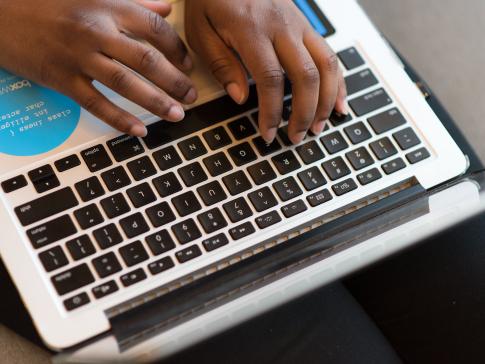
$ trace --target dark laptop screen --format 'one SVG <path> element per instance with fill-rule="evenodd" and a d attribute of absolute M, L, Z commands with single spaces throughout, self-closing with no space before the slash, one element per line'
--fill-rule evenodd
<path fill-rule="evenodd" d="M 305 15 L 318 33 L 323 36 L 326 37 L 334 33 L 335 31 L 333 27 L 317 5 L 315 3 L 313 0 L 293 0 L 298 7 Z"/>

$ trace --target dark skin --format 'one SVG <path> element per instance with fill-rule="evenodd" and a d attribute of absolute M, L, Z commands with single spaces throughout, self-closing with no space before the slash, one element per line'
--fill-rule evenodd
<path fill-rule="evenodd" d="M 163 119 L 175 122 L 184 118 L 183 106 L 193 104 L 197 98 L 197 91 L 186 73 L 190 71 L 193 63 L 183 42 L 164 18 L 170 13 L 171 5 L 161 1 L 139 0 L 45 0 L 41 2 L 33 0 L 0 0 L 0 35 L 0 67 L 67 95 L 97 117 L 122 132 L 138 136 L 146 136 L 146 128 L 140 120 L 107 99 L 95 89 L 92 82 L 96 80 Z M 289 125 L 289 138 L 298 144 L 309 130 L 319 134 L 333 109 L 343 114 L 347 113 L 345 87 L 335 54 L 313 29 L 291 0 L 186 0 L 186 30 L 188 43 L 205 61 L 216 78 L 237 103 L 244 103 L 248 95 L 248 80 L 243 64 L 254 78 L 260 97 L 260 128 L 262 136 L 269 142 L 274 139 L 282 114 L 284 70 L 292 83 L 294 92 L 293 111 Z M 234 55 L 237 51 L 241 61 Z"/>

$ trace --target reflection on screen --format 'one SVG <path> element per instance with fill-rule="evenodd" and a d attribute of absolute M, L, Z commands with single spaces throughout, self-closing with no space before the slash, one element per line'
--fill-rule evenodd
<path fill-rule="evenodd" d="M 323 36 L 327 35 L 328 30 L 324 23 L 323 19 L 320 18 L 320 12 L 315 4 L 312 0 L 293 0 L 298 7 L 305 15 L 307 17 L 311 24 L 319 34 Z"/>

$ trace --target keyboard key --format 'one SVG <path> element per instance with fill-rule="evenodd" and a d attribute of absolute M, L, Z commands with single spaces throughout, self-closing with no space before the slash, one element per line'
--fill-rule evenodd
<path fill-rule="evenodd" d="M 146 260 L 149 258 L 148 254 L 140 241 L 136 241 L 120 248 L 119 252 L 125 263 L 129 267 L 136 265 Z"/>
<path fill-rule="evenodd" d="M 297 159 L 295 155 L 292 151 L 287 151 L 277 155 L 272 158 L 272 160 L 280 174 L 282 175 L 290 173 L 300 168 L 301 166 L 300 162 Z"/>
<path fill-rule="evenodd" d="M 309 169 L 298 173 L 298 177 L 304 186 L 307 191 L 311 191 L 325 185 L 327 182 L 323 175 L 320 171 L 318 167 L 313 167 Z"/>
<path fill-rule="evenodd" d="M 27 180 L 24 175 L 20 175 L 13 178 L 9 179 L 1 183 L 2 188 L 5 193 L 10 193 L 20 189 L 24 187 L 28 184 Z"/>
<path fill-rule="evenodd" d="M 164 171 L 182 164 L 182 160 L 176 150 L 173 146 L 168 146 L 170 147 L 165 148 L 153 153 L 153 157 L 161 170 Z"/>
<path fill-rule="evenodd" d="M 121 162 L 134 157 L 141 154 L 145 152 L 144 148 L 137 137 L 127 135 L 123 135 L 108 141 L 107 145 L 116 161 Z"/>
<path fill-rule="evenodd" d="M 216 208 L 198 215 L 198 219 L 204 230 L 208 234 L 215 232 L 227 226 L 228 225 L 224 217 L 219 209 Z"/>
<path fill-rule="evenodd" d="M 89 149 L 88 149 L 81 152 L 81 155 L 90 171 L 94 173 L 110 166 L 113 164 L 105 149 L 102 145 L 98 145 Z"/>
<path fill-rule="evenodd" d="M 55 162 L 54 164 L 58 172 L 65 172 L 74 168 L 80 165 L 82 163 L 77 155 L 71 155 L 67 157 L 66 157 Z"/>
<path fill-rule="evenodd" d="M 238 171 L 234 173 L 224 177 L 223 181 L 226 187 L 229 191 L 232 196 L 240 194 L 252 188 L 251 183 L 243 171 Z"/>
<path fill-rule="evenodd" d="M 386 138 L 381 139 L 370 144 L 371 149 L 379 160 L 383 160 L 388 158 L 398 153 L 397 149 L 395 147 L 390 140 L 386 137 Z"/>
<path fill-rule="evenodd" d="M 38 193 L 42 193 L 57 187 L 61 185 L 53 169 L 50 165 L 45 165 L 29 172 L 28 173 L 30 179 L 34 187 Z"/>
<path fill-rule="evenodd" d="M 102 196 L 105 194 L 104 188 L 102 186 L 98 178 L 94 176 L 82 181 L 75 184 L 75 187 L 83 202 L 87 202 Z"/>
<path fill-rule="evenodd" d="M 112 280 L 95 287 L 91 290 L 96 299 L 100 299 L 118 291 L 119 289 L 117 283 L 113 280 Z"/>
<path fill-rule="evenodd" d="M 256 219 L 256 223 L 260 229 L 265 229 L 269 227 L 282 221 L 282 219 L 280 215 L 279 215 L 277 211 L 272 211 Z"/>
<path fill-rule="evenodd" d="M 178 170 L 178 172 L 187 187 L 191 187 L 207 180 L 208 178 L 206 174 L 201 165 L 197 162 L 188 165 L 183 167 Z"/>
<path fill-rule="evenodd" d="M 207 252 L 210 252 L 220 248 L 230 243 L 229 242 L 229 241 L 225 235 L 225 234 L 222 233 L 218 235 L 207 239 L 205 239 L 202 243 L 202 244 Z"/>
<path fill-rule="evenodd" d="M 140 235 L 149 231 L 149 227 L 146 222 L 145 218 L 144 218 L 140 212 L 125 218 L 121 219 L 119 223 L 128 238 L 132 238 Z"/>
<path fill-rule="evenodd" d="M 269 144 L 260 136 L 253 139 L 253 142 L 261 156 L 266 156 L 274 153 L 282 149 L 282 147 L 280 143 L 275 139 L 272 143 Z"/>
<path fill-rule="evenodd" d="M 94 254 L 96 250 L 88 235 L 84 235 L 72 240 L 71 240 L 66 243 L 66 246 L 71 256 L 75 260 L 79 260 Z"/>
<path fill-rule="evenodd" d="M 285 217 L 288 218 L 295 216 L 307 210 L 307 207 L 303 201 L 304 200 L 297 200 L 285 206 L 281 209 Z"/>
<path fill-rule="evenodd" d="M 325 157 L 325 155 L 321 149 L 315 141 L 311 141 L 302 145 L 297 147 L 296 150 L 305 164 L 311 164 L 321 160 Z"/>
<path fill-rule="evenodd" d="M 274 195 L 268 187 L 265 187 L 261 189 L 253 192 L 248 195 L 248 196 L 253 205 L 258 212 L 264 211 L 277 205 L 277 201 Z"/>
<path fill-rule="evenodd" d="M 346 154 L 346 156 L 349 161 L 354 168 L 357 171 L 367 167 L 373 164 L 374 160 L 369 153 L 365 148 L 366 147 L 362 147 L 360 148 L 352 151 Z"/>
<path fill-rule="evenodd" d="M 122 270 L 122 268 L 118 260 L 113 252 L 111 252 L 104 255 L 94 259 L 92 262 L 94 267 L 100 278 L 104 278 L 111 275 L 116 273 Z"/>
<path fill-rule="evenodd" d="M 224 147 L 231 144 L 231 139 L 224 128 L 221 126 L 203 133 L 203 137 L 209 146 L 211 150 L 216 150 Z"/>
<path fill-rule="evenodd" d="M 244 238 L 256 232 L 256 231 L 254 227 L 251 222 L 246 222 L 246 223 L 230 229 L 229 232 L 233 240 L 239 240 Z"/>
<path fill-rule="evenodd" d="M 198 194 L 200 195 L 206 206 L 210 206 L 222 201 L 226 199 L 227 195 L 218 181 L 214 181 L 209 183 L 198 188 L 197 189 Z"/>
<path fill-rule="evenodd" d="M 131 184 L 131 180 L 126 172 L 123 167 L 120 166 L 115 168 L 108 171 L 102 173 L 101 176 L 107 187 L 109 191 L 114 191 L 125 187 Z"/>
<path fill-rule="evenodd" d="M 180 263 L 184 263 L 197 257 L 201 255 L 202 255 L 202 251 L 200 249 L 196 244 L 185 249 L 180 251 L 175 254 L 177 259 Z"/>
<path fill-rule="evenodd" d="M 278 131 L 278 135 L 285 146 L 292 146 L 293 144 L 289 138 L 288 133 L 288 125 L 286 125 L 284 126 L 279 128 Z"/>
<path fill-rule="evenodd" d="M 161 176 L 154 179 L 153 182 L 157 191 L 162 198 L 164 198 L 176 193 L 182 190 L 182 187 L 175 174 L 171 172 Z"/>
<path fill-rule="evenodd" d="M 74 215 L 79 224 L 82 229 L 88 229 L 104 222 L 104 219 L 101 214 L 98 208 L 95 204 L 91 204 L 84 207 L 74 212 Z"/>
<path fill-rule="evenodd" d="M 241 166 L 249 163 L 257 159 L 257 157 L 255 153 L 251 147 L 249 143 L 246 142 L 233 147 L 228 150 L 229 154 L 236 165 L 237 166 Z"/>
<path fill-rule="evenodd" d="M 101 249 L 106 249 L 122 242 L 123 239 L 117 227 L 113 224 L 110 224 L 102 228 L 98 229 L 93 232 L 93 236 Z"/>
<path fill-rule="evenodd" d="M 149 219 L 154 227 L 159 227 L 167 224 L 171 222 L 175 221 L 176 218 L 172 210 L 167 202 L 163 202 L 147 209 L 146 213 Z"/>
<path fill-rule="evenodd" d="M 288 122 L 291 116 L 292 112 L 292 98 L 285 100 L 283 106 L 282 119 L 287 122 Z"/>
<path fill-rule="evenodd" d="M 231 221 L 234 223 L 241 221 L 253 215 L 253 213 L 250 207 L 246 201 L 243 197 L 234 200 L 229 202 L 223 205 L 223 207 Z"/>
<path fill-rule="evenodd" d="M 405 168 L 406 166 L 405 162 L 400 158 L 396 158 L 398 159 L 393 160 L 382 165 L 382 168 L 387 175 L 389 175 L 397 172 Z"/>
<path fill-rule="evenodd" d="M 425 148 L 421 148 L 417 150 L 407 154 L 406 157 L 408 161 L 412 164 L 415 164 L 424 160 L 430 157 L 430 155 L 429 151 Z"/>
<path fill-rule="evenodd" d="M 352 179 L 348 179 L 343 181 L 332 186 L 332 188 L 334 192 L 337 196 L 341 196 L 350 192 L 354 190 L 358 187 L 354 180 Z"/>
<path fill-rule="evenodd" d="M 261 185 L 270 181 L 277 178 L 277 176 L 275 172 L 271 166 L 268 161 L 263 161 L 249 167 L 248 171 L 251 177 L 256 185 Z"/>
<path fill-rule="evenodd" d="M 382 178 L 382 174 L 380 172 L 377 168 L 374 168 L 370 170 L 365 172 L 358 175 L 357 178 L 361 185 L 365 186 L 366 185 L 376 181 Z"/>
<path fill-rule="evenodd" d="M 39 254 L 39 258 L 44 267 L 47 272 L 51 272 L 68 264 L 68 260 L 65 254 L 60 246 L 57 246 L 50 249 Z"/>
<path fill-rule="evenodd" d="M 140 282 L 147 278 L 147 276 L 143 269 L 139 268 L 129 273 L 125 274 L 120 277 L 120 279 L 124 287 L 128 287 Z"/>
<path fill-rule="evenodd" d="M 64 306 L 68 312 L 78 308 L 90 303 L 90 300 L 87 294 L 83 292 L 75 296 L 68 299 L 64 300 Z"/>
<path fill-rule="evenodd" d="M 361 116 L 370 113 L 379 109 L 392 103 L 392 100 L 384 89 L 380 88 L 367 94 L 349 101 L 349 105 L 357 116 Z"/>
<path fill-rule="evenodd" d="M 391 109 L 384 112 L 374 116 L 368 119 L 369 123 L 375 132 L 377 134 L 381 134 L 390 130 L 398 127 L 405 124 L 406 121 L 400 111 L 396 107 Z"/>
<path fill-rule="evenodd" d="M 233 168 L 229 160 L 223 152 L 218 153 L 210 156 L 204 159 L 203 161 L 211 176 L 215 177 L 228 172 L 233 169 Z"/>
<path fill-rule="evenodd" d="M 236 140 L 241 140 L 256 134 L 256 130 L 253 125 L 247 117 L 242 118 L 229 123 L 228 126 L 231 132 Z"/>
<path fill-rule="evenodd" d="M 67 187 L 51 193 L 32 201 L 17 207 L 14 210 L 19 220 L 23 226 L 29 225 L 62 212 L 78 205 L 78 202 L 71 188 Z"/>
<path fill-rule="evenodd" d="M 128 163 L 127 166 L 131 174 L 135 181 L 140 181 L 152 176 L 156 174 L 156 170 L 155 167 L 148 156 L 143 157 L 135 160 Z"/>
<path fill-rule="evenodd" d="M 354 47 L 352 47 L 342 51 L 337 54 L 341 61 L 344 65 L 347 70 L 351 70 L 363 65 L 365 63 L 363 59 L 358 52 Z"/>
<path fill-rule="evenodd" d="M 378 81 L 370 69 L 366 69 L 346 77 L 345 79 L 347 90 L 349 96 L 366 89 L 377 84 Z"/>
<path fill-rule="evenodd" d="M 330 154 L 334 154 L 346 149 L 350 146 L 348 144 L 345 140 L 340 132 L 333 132 L 321 138 L 320 139 L 325 148 Z"/>
<path fill-rule="evenodd" d="M 293 177 L 289 177 L 284 179 L 273 184 L 273 186 L 281 200 L 285 202 L 290 200 L 296 197 L 301 195 L 303 192 Z"/>
<path fill-rule="evenodd" d="M 410 128 L 405 129 L 393 134 L 393 136 L 396 141 L 402 150 L 407 150 L 414 147 L 415 146 L 420 144 L 421 142 L 414 131 Z"/>
<path fill-rule="evenodd" d="M 313 207 L 319 206 L 327 202 L 332 200 L 333 198 L 329 191 L 325 189 L 308 196 L 307 195 L 307 200 L 309 204 Z"/>
<path fill-rule="evenodd" d="M 349 138 L 353 144 L 358 144 L 371 138 L 371 135 L 369 131 L 365 125 L 361 122 L 354 124 L 345 128 L 344 130 L 346 134 Z"/>
<path fill-rule="evenodd" d="M 180 216 L 184 217 L 198 211 L 202 209 L 202 207 L 198 199 L 195 194 L 191 191 L 185 193 L 173 198 L 172 201 Z"/>
<path fill-rule="evenodd" d="M 168 270 L 176 265 L 174 264 L 173 260 L 169 257 L 165 257 L 161 259 L 156 261 L 149 264 L 148 267 L 149 270 L 152 275 L 156 275 Z"/>
<path fill-rule="evenodd" d="M 163 230 L 161 231 L 146 237 L 146 241 L 153 255 L 157 256 L 165 253 L 175 248 L 176 246 L 173 240 L 167 230 Z"/>
<path fill-rule="evenodd" d="M 77 230 L 73 223 L 71 218 L 67 215 L 65 215 L 60 217 L 42 224 L 31 229 L 27 231 L 27 235 L 33 246 L 36 249 L 46 246 L 63 239 L 75 234 Z"/>
<path fill-rule="evenodd" d="M 184 156 L 186 160 L 192 160 L 201 156 L 207 153 L 207 150 L 203 144 L 199 137 L 195 136 L 179 143 L 178 142 L 178 146 Z"/>
<path fill-rule="evenodd" d="M 350 114 L 344 115 L 339 113 L 335 111 L 333 111 L 329 119 L 333 126 L 336 127 L 337 127 L 344 124 L 349 122 L 352 120 L 352 116 Z"/>
<path fill-rule="evenodd" d="M 51 280 L 56 290 L 59 295 L 63 295 L 76 290 L 94 282 L 94 277 L 89 268 L 87 264 L 82 264 L 56 275 L 51 278 Z"/>
<path fill-rule="evenodd" d="M 334 181 L 345 176 L 350 174 L 351 172 L 349 168 L 342 158 L 338 157 L 330 161 L 323 163 L 322 167 L 323 167 L 329 178 L 333 181 Z"/>
<path fill-rule="evenodd" d="M 202 235 L 199 229 L 193 219 L 189 219 L 173 226 L 172 225 L 172 230 L 177 239 L 179 243 L 183 245 L 193 241 L 201 237 Z"/>
<path fill-rule="evenodd" d="M 118 192 L 118 194 L 113 195 L 100 201 L 102 207 L 107 216 L 111 219 L 122 215 L 129 212 L 130 208 L 126 200 L 122 194 Z"/>
<path fill-rule="evenodd" d="M 144 183 L 142 184 L 131 188 L 126 191 L 131 201 L 135 208 L 138 208 L 149 204 L 156 201 L 156 197 L 152 189 L 148 183 Z"/>

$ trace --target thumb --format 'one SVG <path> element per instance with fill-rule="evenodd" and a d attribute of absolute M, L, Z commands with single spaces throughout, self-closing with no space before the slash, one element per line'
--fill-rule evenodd
<path fill-rule="evenodd" d="M 135 2 L 148 9 L 158 14 L 163 17 L 167 17 L 171 12 L 172 8 L 170 3 L 169 3 L 164 0 L 135 0 Z"/>

